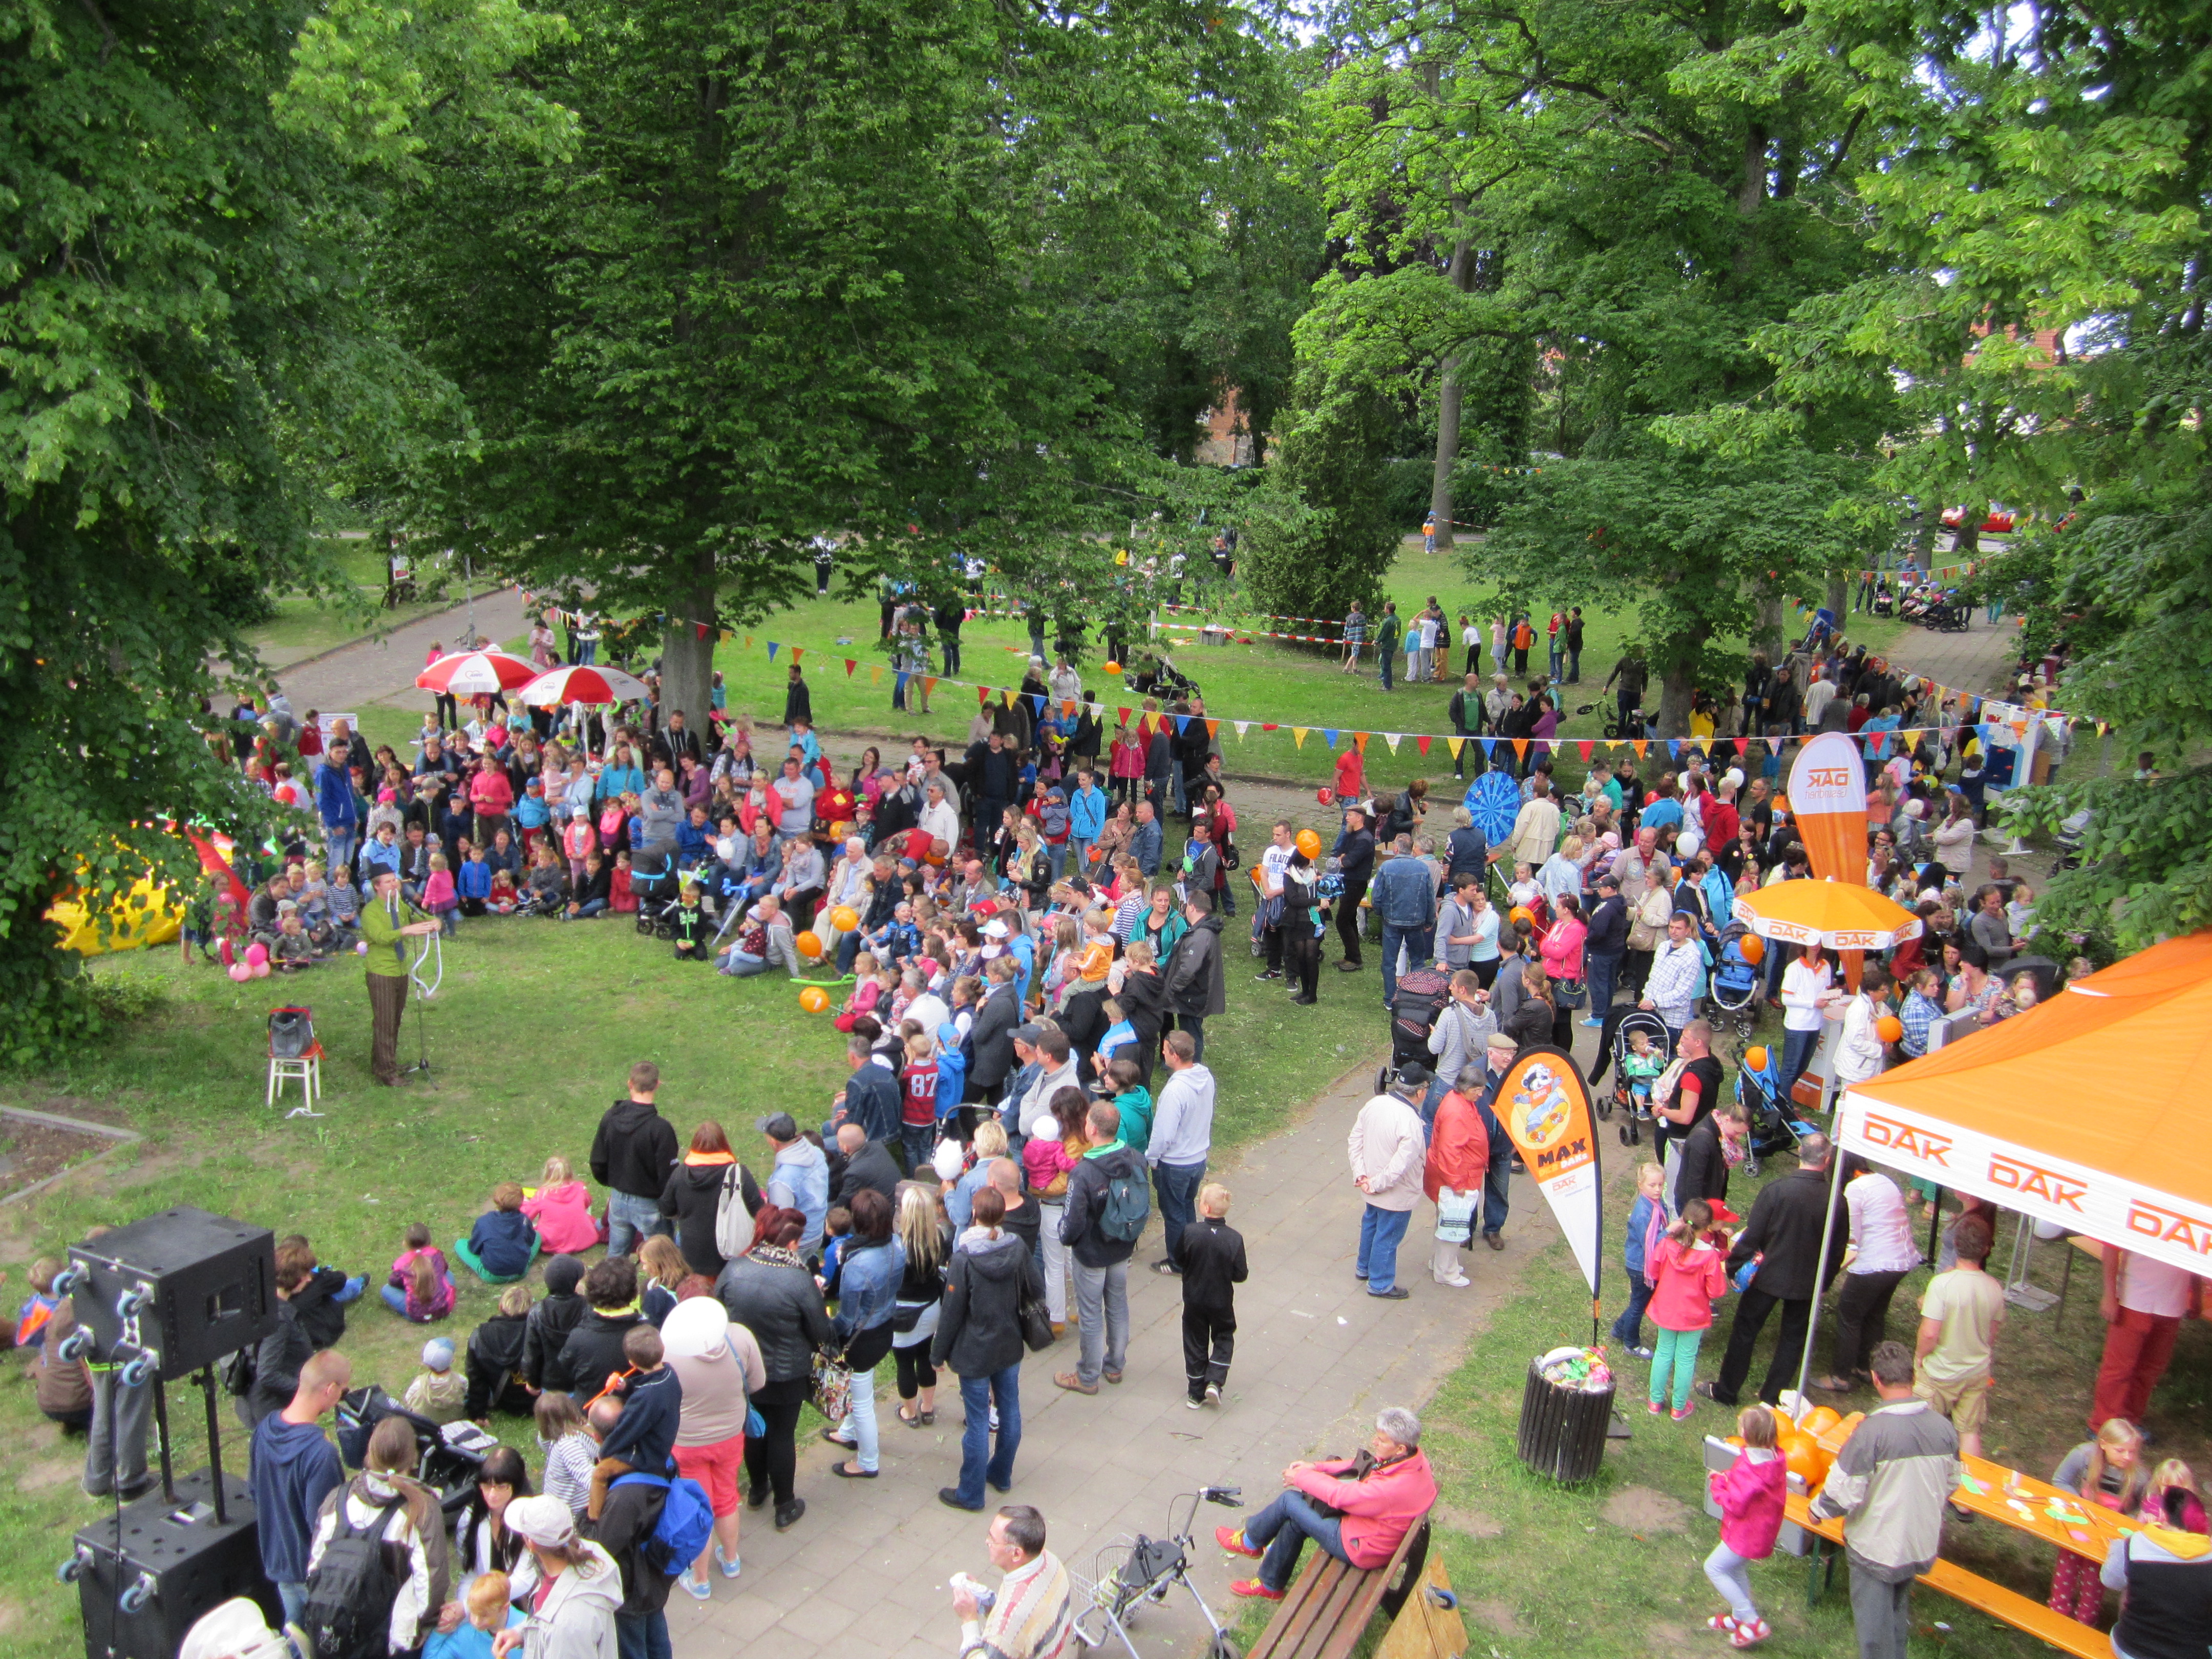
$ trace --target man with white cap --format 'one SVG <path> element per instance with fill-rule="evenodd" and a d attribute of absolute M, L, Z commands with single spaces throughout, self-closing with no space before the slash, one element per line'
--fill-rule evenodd
<path fill-rule="evenodd" d="M 661 1329 L 666 1361 L 684 1389 L 674 1457 L 679 1474 L 702 1486 L 714 1516 L 714 1540 L 680 1576 L 677 1583 L 696 1600 L 708 1600 L 712 1591 L 707 1568 L 711 1551 L 726 1578 L 735 1579 L 742 1570 L 738 1547 L 742 1510 L 738 1484 L 750 1394 L 767 1385 L 767 1370 L 756 1339 L 746 1327 L 732 1324 L 721 1303 L 709 1295 L 684 1300 L 665 1316 Z"/>
<path fill-rule="evenodd" d="M 579 1537 L 571 1511 L 558 1498 L 534 1494 L 511 1501 L 502 1518 L 507 1528 L 522 1539 L 536 1561 L 547 1589 L 526 1622 L 499 1632 L 494 1638 L 495 1659 L 502 1659 L 520 1647 L 527 1659 L 618 1659 L 616 1617 L 623 1593 L 620 1571 L 605 1548 Z"/>

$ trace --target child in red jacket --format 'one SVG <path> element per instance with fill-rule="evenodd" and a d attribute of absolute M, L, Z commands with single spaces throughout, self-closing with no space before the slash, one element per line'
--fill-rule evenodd
<path fill-rule="evenodd" d="M 1698 1352 L 1705 1332 L 1712 1323 L 1711 1303 L 1728 1291 L 1724 1257 L 1704 1237 L 1713 1223 L 1711 1205 L 1701 1198 L 1684 1203 L 1680 1218 L 1666 1230 L 1650 1273 L 1654 1291 L 1646 1311 L 1657 1329 L 1650 1375 L 1649 1411 L 1656 1415 L 1668 1407 L 1672 1378 L 1672 1418 L 1680 1422 L 1692 1414 L 1691 1393 Z"/>
<path fill-rule="evenodd" d="M 1747 1562 L 1771 1555 L 1784 1517 L 1786 1498 L 1786 1463 L 1776 1448 L 1778 1431 L 1774 1413 L 1759 1404 L 1741 1412 L 1737 1428 L 1744 1447 L 1729 1470 L 1708 1474 L 1709 1489 L 1722 1511 L 1719 1542 L 1703 1565 L 1707 1578 L 1729 1604 L 1729 1611 L 1707 1620 L 1709 1628 L 1727 1634 L 1735 1648 L 1747 1648 L 1772 1633 L 1751 1599 Z"/>

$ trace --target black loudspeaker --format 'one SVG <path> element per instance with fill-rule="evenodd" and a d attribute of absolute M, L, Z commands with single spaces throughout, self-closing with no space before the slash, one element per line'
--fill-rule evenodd
<path fill-rule="evenodd" d="M 77 1532 L 75 1554 L 61 1571 L 78 1583 L 88 1659 L 173 1659 L 194 1621 L 224 1601 L 242 1595 L 257 1601 L 272 1626 L 282 1626 L 281 1602 L 263 1574 L 254 1508 L 246 1482 L 224 1477 L 225 1520 L 216 1521 L 212 1504 L 214 1476 L 204 1469 L 179 1480 L 173 1499 L 155 1492 Z"/>
<path fill-rule="evenodd" d="M 70 1248 L 70 1290 L 77 1321 L 93 1344 L 86 1358 L 106 1362 L 150 1356 L 152 1375 L 165 1382 L 191 1374 L 270 1335 L 278 1323 L 274 1282 L 274 1236 L 270 1231 L 189 1206 L 163 1212 Z"/>

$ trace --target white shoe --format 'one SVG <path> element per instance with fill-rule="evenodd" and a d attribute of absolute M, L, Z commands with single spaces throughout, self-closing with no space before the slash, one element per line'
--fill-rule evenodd
<path fill-rule="evenodd" d="M 1438 1279 L 1439 1284 L 1453 1287 L 1467 1287 L 1473 1282 L 1467 1275 L 1461 1273 L 1449 1277 Z"/>
<path fill-rule="evenodd" d="M 1209 1383 L 1206 1388 L 1205 1396 L 1205 1403 L 1218 1407 L 1222 1402 L 1221 1390 L 1218 1385 Z"/>

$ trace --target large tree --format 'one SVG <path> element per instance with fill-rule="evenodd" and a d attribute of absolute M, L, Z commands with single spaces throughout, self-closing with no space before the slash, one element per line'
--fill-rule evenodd
<path fill-rule="evenodd" d="M 1205 207 L 1222 157 L 1265 137 L 1269 42 L 1233 11 L 1206 15 L 1164 1 L 1111 9 L 855 0 L 795 9 L 757 0 L 587 0 L 568 13 L 574 40 L 532 60 L 536 81 L 580 118 L 574 157 L 549 167 L 469 153 L 397 203 L 378 257 L 409 337 L 467 398 L 472 429 L 404 492 L 409 522 L 533 580 L 590 587 L 602 610 L 662 614 L 666 701 L 696 710 L 705 704 L 714 626 L 754 619 L 806 591 L 809 538 L 828 529 L 854 532 L 842 566 L 851 577 L 935 571 L 956 555 L 983 557 L 1016 580 L 1151 509 L 1145 412 L 1111 395 L 1130 358 L 1126 317 L 1179 280 L 1197 226 L 1216 255 L 1223 236 Z M 1146 375 L 1156 441 L 1198 371 L 1170 360 Z"/>

